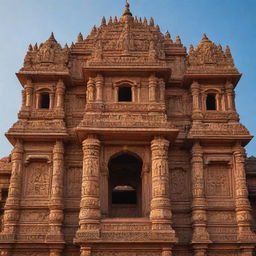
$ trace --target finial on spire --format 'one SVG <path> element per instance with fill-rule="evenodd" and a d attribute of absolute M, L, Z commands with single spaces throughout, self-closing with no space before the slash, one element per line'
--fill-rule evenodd
<path fill-rule="evenodd" d="M 131 16 L 132 16 L 132 13 L 130 11 L 130 6 L 128 2 L 128 0 L 126 0 L 125 11 L 123 14 L 123 16 L 128 16 L 126 15 Z"/>
<path fill-rule="evenodd" d="M 56 43 L 56 40 L 54 36 L 54 33 L 52 31 L 51 34 L 48 40 L 55 41 Z"/>

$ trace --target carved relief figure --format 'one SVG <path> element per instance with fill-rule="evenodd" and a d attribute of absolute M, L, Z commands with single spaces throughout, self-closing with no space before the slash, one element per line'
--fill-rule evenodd
<path fill-rule="evenodd" d="M 49 168 L 47 163 L 33 162 L 35 163 L 28 164 L 30 165 L 26 168 L 27 174 L 27 180 L 26 195 L 29 196 L 35 197 L 48 196 L 49 192 L 49 179 L 50 181 L 49 172 Z"/>

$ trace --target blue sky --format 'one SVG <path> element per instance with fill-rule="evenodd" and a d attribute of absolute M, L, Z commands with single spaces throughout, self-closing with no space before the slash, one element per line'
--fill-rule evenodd
<path fill-rule="evenodd" d="M 57 40 L 63 45 L 75 41 L 79 32 L 85 36 L 90 32 L 93 25 L 99 25 L 103 16 L 116 16 L 120 17 L 123 12 L 125 0 L 46 0 L 42 1 L 30 0 L 0 0 L 0 50 L 1 54 L 0 61 L 0 138 L 0 158 L 9 154 L 11 147 L 4 134 L 12 124 L 16 121 L 21 102 L 21 87 L 15 75 L 21 67 L 29 44 L 41 43 L 45 41 L 53 30 Z M 242 122 L 250 131 L 252 135 L 256 135 L 256 115 L 255 111 L 256 97 L 255 89 L 256 77 L 256 0 L 130 0 L 132 14 L 141 17 L 153 18 L 164 34 L 168 29 L 174 39 L 179 34 L 183 44 L 188 48 L 190 44 L 197 45 L 205 32 L 211 40 L 223 46 L 229 45 L 231 49 L 236 66 L 243 75 L 236 89 L 236 105 Z M 248 155 L 256 155 L 256 138 L 246 147 Z"/>

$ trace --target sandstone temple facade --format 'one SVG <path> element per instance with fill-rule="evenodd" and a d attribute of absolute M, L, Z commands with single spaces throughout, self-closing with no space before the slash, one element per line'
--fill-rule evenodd
<path fill-rule="evenodd" d="M 57 42 L 53 34 L 45 43 L 29 47 L 24 63 L 17 76 L 22 86 L 22 105 L 18 115 L 18 120 L 5 134 L 14 147 L 10 156 L 0 160 L 1 223 L 0 248 L 1 256 L 172 256 L 253 256 L 256 239 L 252 211 L 256 209 L 256 177 L 255 158 L 246 159 L 244 147 L 252 138 L 247 129 L 241 124 L 235 107 L 234 90 L 241 76 L 235 65 L 228 45 L 225 49 L 211 41 L 205 35 L 196 47 L 191 46 L 188 53 L 178 37 L 173 41 L 169 32 L 162 34 L 152 18 L 148 21 L 132 16 L 128 2 L 121 18 L 102 19 L 100 27 L 94 27 L 85 39 L 80 33 L 75 44 L 63 47 Z"/>

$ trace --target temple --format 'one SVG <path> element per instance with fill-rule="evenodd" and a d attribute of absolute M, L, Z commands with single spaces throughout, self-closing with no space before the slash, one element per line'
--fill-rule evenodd
<path fill-rule="evenodd" d="M 22 87 L 22 102 L 17 121 L 5 134 L 13 147 L 11 155 L 0 160 L 0 214 L 1 218 L 0 247 L 1 256 L 190 256 L 253 256 L 256 239 L 256 159 L 252 157 L 247 159 L 244 147 L 252 138 L 247 129 L 241 124 L 236 110 L 234 90 L 241 76 L 235 66 L 229 47 L 223 48 L 213 42 L 204 34 L 200 43 L 195 47 L 191 46 L 188 53 L 178 35 L 174 41 L 169 32 L 163 34 L 152 18 L 143 20 L 133 16 L 128 1 L 122 16 L 103 20 L 99 27 L 94 26 L 86 38 L 79 34 L 76 43 L 62 47 L 51 33 L 49 39 L 39 45 L 30 45 L 24 60 L 24 65 L 17 74 Z"/>

